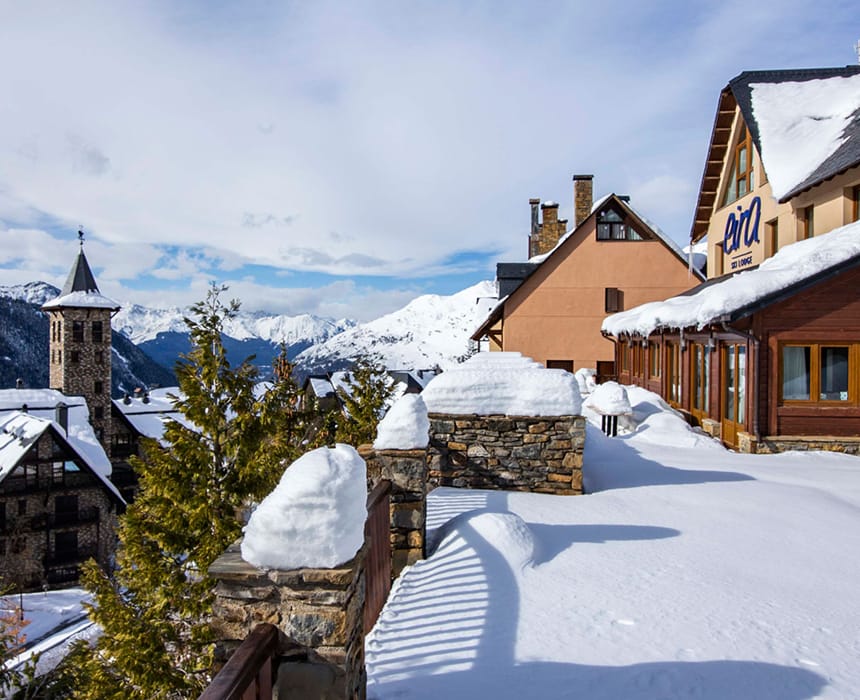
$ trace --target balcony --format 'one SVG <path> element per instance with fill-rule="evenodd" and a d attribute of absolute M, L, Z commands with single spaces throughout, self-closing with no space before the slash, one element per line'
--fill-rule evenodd
<path fill-rule="evenodd" d="M 76 568 L 77 565 L 97 555 L 97 548 L 93 546 L 56 550 L 48 553 L 45 557 L 45 565 L 46 569 L 70 568 Z"/>

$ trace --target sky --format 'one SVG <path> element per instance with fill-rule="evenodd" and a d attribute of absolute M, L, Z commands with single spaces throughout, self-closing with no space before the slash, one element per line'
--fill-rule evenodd
<path fill-rule="evenodd" d="M 560 216 L 572 218 L 572 174 L 593 174 L 595 195 L 628 194 L 635 207 L 683 246 L 687 239 L 720 89 L 743 70 L 856 64 L 860 21 L 855 1 L 762 0 L 754 2 L 506 2 L 165 2 L 74 3 L 74 10 L 48 2 L 0 2 L 0 285 L 42 280 L 61 287 L 77 251 L 77 230 L 84 228 L 86 253 L 103 293 L 125 303 L 183 307 L 203 298 L 210 283 L 227 284 L 246 310 L 372 320 L 425 293 L 450 294 L 494 275 L 496 262 L 526 258 L 530 196 L 560 202 Z"/>

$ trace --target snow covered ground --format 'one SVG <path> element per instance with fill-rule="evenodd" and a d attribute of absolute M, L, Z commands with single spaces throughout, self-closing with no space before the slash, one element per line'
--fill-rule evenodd
<path fill-rule="evenodd" d="M 860 574 L 860 459 L 819 452 L 761 456 L 735 454 L 691 429 L 654 394 L 629 387 L 635 428 L 616 438 L 606 438 L 590 424 L 585 456 L 586 497 L 438 489 L 429 498 L 428 519 L 436 552 L 403 573 L 366 644 L 370 698 L 576 698 L 626 700 L 669 698 L 784 700 L 815 698 L 858 698 L 860 690 L 860 608 L 856 600 Z"/>

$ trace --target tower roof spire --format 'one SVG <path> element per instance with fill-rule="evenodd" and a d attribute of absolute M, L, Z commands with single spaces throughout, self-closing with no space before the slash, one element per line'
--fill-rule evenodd
<path fill-rule="evenodd" d="M 43 308 L 76 307 L 109 308 L 117 311 L 121 306 L 114 301 L 102 296 L 83 250 L 84 233 L 81 227 L 78 232 L 80 248 L 79 252 L 59 297 L 43 305 Z"/>

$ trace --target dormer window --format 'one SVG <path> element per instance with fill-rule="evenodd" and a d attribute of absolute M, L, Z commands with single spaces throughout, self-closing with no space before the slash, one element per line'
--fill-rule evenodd
<path fill-rule="evenodd" d="M 625 221 L 621 214 L 613 208 L 608 207 L 598 214 L 597 221 L 597 240 L 643 240 L 643 238 L 633 227 L 630 223 Z"/>
<path fill-rule="evenodd" d="M 739 126 L 739 135 L 727 174 L 728 180 L 723 205 L 727 205 L 736 200 L 741 198 L 754 189 L 755 184 L 752 160 L 752 141 L 750 133 L 742 121 Z"/>

